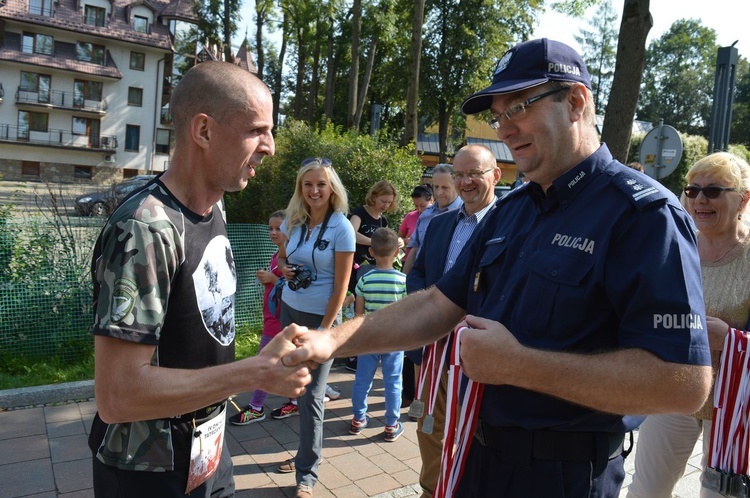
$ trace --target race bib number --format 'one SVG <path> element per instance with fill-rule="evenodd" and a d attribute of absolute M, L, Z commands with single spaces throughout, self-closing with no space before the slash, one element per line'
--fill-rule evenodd
<path fill-rule="evenodd" d="M 186 495 L 208 480 L 217 470 L 221 459 L 224 436 L 226 413 L 226 403 L 220 407 L 220 413 L 209 420 L 194 428 L 192 441 L 190 466 L 186 491 Z"/>

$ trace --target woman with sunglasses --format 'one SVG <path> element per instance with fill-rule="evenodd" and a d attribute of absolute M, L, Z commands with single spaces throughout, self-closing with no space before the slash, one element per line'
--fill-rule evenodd
<path fill-rule="evenodd" d="M 288 242 L 279 248 L 278 264 L 287 281 L 282 293 L 280 321 L 284 327 L 294 323 L 311 328 L 327 329 L 341 321 L 340 312 L 346 293 L 352 267 L 355 247 L 355 232 L 346 216 L 348 209 L 347 192 L 328 158 L 311 158 L 304 161 L 297 175 L 294 193 L 286 210 L 287 216 L 281 227 Z M 272 417 L 278 419 L 285 418 L 298 412 L 300 416 L 300 439 L 296 457 L 285 462 L 279 468 L 280 473 L 296 471 L 297 488 L 295 497 L 305 498 L 312 497 L 312 489 L 318 479 L 318 469 L 322 453 L 326 383 L 332 360 L 318 366 L 312 373 L 312 381 L 304 395 L 297 399 L 297 404 L 290 402 L 272 412 Z"/>
<path fill-rule="evenodd" d="M 684 205 L 698 228 L 697 238 L 701 267 L 709 344 L 712 350 L 712 364 L 716 373 L 728 326 L 746 331 L 750 312 L 750 239 L 748 227 L 743 219 L 750 197 L 750 166 L 742 159 L 730 153 L 718 152 L 697 161 L 686 175 L 688 185 L 684 188 Z M 711 420 L 713 412 L 713 391 L 702 409 L 693 416 L 681 415 L 649 415 L 640 427 L 635 459 L 635 473 L 627 498 L 652 498 L 671 497 L 673 487 L 682 476 L 689 458 L 702 432 L 703 438 L 702 468 L 705 472 L 711 435 Z M 724 496 L 702 486 L 700 498 Z"/>

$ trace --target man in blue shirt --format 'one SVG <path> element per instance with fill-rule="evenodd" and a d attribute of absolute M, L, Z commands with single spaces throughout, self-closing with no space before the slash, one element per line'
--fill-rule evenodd
<path fill-rule="evenodd" d="M 298 330 L 297 343 L 304 346 L 285 357 L 285 363 L 425 343 L 449 332 L 467 312 L 460 346 L 461 364 L 468 377 L 485 385 L 475 437 L 454 496 L 617 498 L 624 476 L 622 438 L 650 413 L 694 413 L 709 394 L 711 374 L 699 262 L 694 226 L 676 198 L 656 182 L 614 160 L 596 133 L 590 78 L 580 55 L 563 43 L 542 39 L 522 43 L 509 50 L 498 63 L 491 86 L 469 97 L 461 107 L 468 114 L 491 110 L 498 138 L 508 146 L 519 169 L 531 180 L 508 194 L 486 218 L 454 265 L 431 289 L 410 296 L 391 307 L 327 332 Z"/>
<path fill-rule="evenodd" d="M 433 170 L 432 185 L 435 202 L 421 213 L 418 220 L 417 226 L 412 236 L 408 246 L 411 249 L 404 263 L 403 272 L 407 275 L 412 267 L 416 257 L 420 251 L 420 247 L 423 241 L 426 229 L 432 218 L 438 214 L 451 210 L 458 209 L 463 203 L 456 190 L 453 180 L 453 169 L 451 165 L 447 164 L 439 164 Z"/>
<path fill-rule="evenodd" d="M 472 234 L 495 205 L 497 199 L 493 189 L 501 177 L 501 170 L 497 167 L 496 158 L 490 149 L 482 145 L 467 145 L 457 152 L 453 161 L 455 187 L 464 204 L 457 210 L 439 214 L 432 219 L 425 233 L 421 250 L 406 280 L 408 293 L 413 293 L 431 287 L 453 266 Z M 439 475 L 446 409 L 448 376 L 446 363 L 440 371 L 437 360 L 428 373 L 423 371 L 424 383 L 420 398 L 425 416 L 419 418 L 417 435 L 422 463 L 420 482 L 423 492 L 423 497 L 428 498 L 433 495 Z M 426 349 L 434 356 L 445 354 L 446 340 L 441 339 Z M 432 396 L 431 387 L 433 378 L 437 380 L 434 406 L 429 401 Z M 421 364 L 422 347 L 419 351 Z"/>

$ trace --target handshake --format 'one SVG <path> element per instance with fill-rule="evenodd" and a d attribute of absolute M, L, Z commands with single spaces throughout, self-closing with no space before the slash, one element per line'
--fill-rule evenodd
<path fill-rule="evenodd" d="M 261 372 L 254 372 L 247 378 L 258 378 L 258 387 L 267 392 L 283 396 L 294 397 L 300 396 L 305 393 L 305 388 L 311 381 L 311 373 L 319 364 L 328 360 L 334 353 L 336 348 L 331 333 L 327 331 L 311 330 L 306 327 L 293 324 L 286 327 L 261 350 L 256 357 L 243 360 L 248 363 L 248 368 L 261 368 Z"/>

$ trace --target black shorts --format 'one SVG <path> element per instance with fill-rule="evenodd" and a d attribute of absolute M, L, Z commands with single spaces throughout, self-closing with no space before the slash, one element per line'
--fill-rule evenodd
<path fill-rule="evenodd" d="M 215 474 L 206 482 L 192 491 L 189 495 L 185 494 L 187 482 L 187 469 L 164 472 L 152 472 L 124 470 L 104 464 L 93 456 L 93 473 L 94 493 L 97 498 L 174 498 L 178 497 L 191 498 L 229 498 L 235 495 L 232 460 L 225 440 L 219 466 Z"/>

